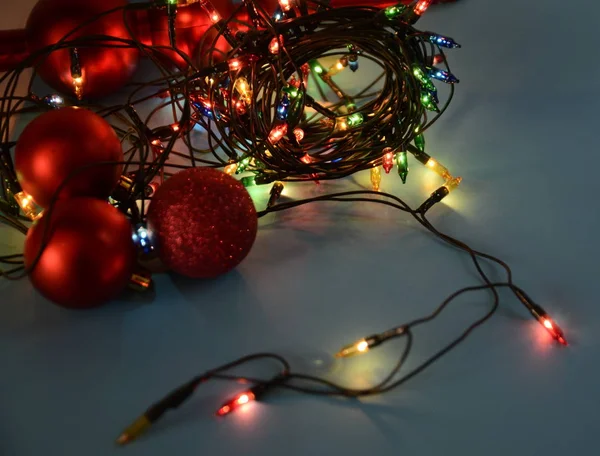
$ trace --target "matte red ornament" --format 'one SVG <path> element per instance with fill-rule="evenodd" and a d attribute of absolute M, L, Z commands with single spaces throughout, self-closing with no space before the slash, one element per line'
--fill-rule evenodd
<path fill-rule="evenodd" d="M 30 267 L 38 255 L 44 239 L 48 240 L 39 260 L 29 277 L 36 289 L 47 298 L 62 307 L 84 309 L 98 306 L 116 297 L 128 285 L 135 263 L 136 250 L 132 238 L 132 227 L 126 217 L 106 202 L 90 198 L 74 198 L 67 200 L 59 201 L 54 207 L 51 213 L 47 212 L 29 231 L 25 243 L 24 257 L 26 267 Z M 44 234 L 48 220 L 49 224 L 46 238 Z"/>
<path fill-rule="evenodd" d="M 148 214 L 149 227 L 156 237 L 160 256 L 166 266 L 179 274 L 194 278 L 212 278 L 224 274 L 237 266 L 249 253 L 256 238 L 258 222 L 257 215 L 253 202 L 245 188 L 240 182 L 228 175 L 212 168 L 193 168 L 181 172 L 169 179 L 158 189 L 151 202 Z"/>
<path fill-rule="evenodd" d="M 123 154 L 120 142 L 113 128 L 101 117 L 89 110 L 70 107 L 44 113 L 32 121 L 24 130 L 18 140 L 15 152 L 15 165 L 18 179 L 23 189 L 42 207 L 47 207 L 61 183 L 74 171 L 84 166 L 102 162 L 123 162 Z M 75 196 L 87 196 L 107 199 L 119 180 L 122 169 L 121 165 L 108 166 L 103 165 L 89 168 L 79 174 L 68 182 L 61 192 L 60 198 Z"/>
<path fill-rule="evenodd" d="M 99 14 L 128 4 L 127 0 L 39 0 L 31 12 L 26 27 L 30 52 L 58 43 L 71 31 Z M 139 50 L 132 48 L 116 48 L 106 47 L 107 44 L 123 44 L 117 42 L 98 41 L 91 42 L 92 46 L 78 48 L 83 75 L 83 98 L 96 99 L 110 94 L 118 90 L 130 80 L 137 66 L 139 59 Z M 46 58 L 40 60 L 37 70 L 42 79 L 53 88 L 64 93 L 75 94 L 71 72 L 71 60 L 69 48 L 54 51 Z M 106 35 L 123 39 L 129 39 L 129 34 L 125 26 L 123 10 L 119 10 L 87 25 L 72 35 L 66 40 L 71 41 L 76 38 L 95 35 Z"/>

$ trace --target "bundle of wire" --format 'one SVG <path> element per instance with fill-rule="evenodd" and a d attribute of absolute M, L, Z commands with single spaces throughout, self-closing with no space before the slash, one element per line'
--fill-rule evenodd
<path fill-rule="evenodd" d="M 474 249 L 435 228 L 425 214 L 461 182 L 425 152 L 424 134 L 446 109 L 451 100 L 457 78 L 451 72 L 442 49 L 460 47 L 453 39 L 413 27 L 431 2 L 421 0 L 409 6 L 329 8 L 325 2 L 304 0 L 280 1 L 282 8 L 272 17 L 252 0 L 247 0 L 239 7 L 247 12 L 248 22 L 239 21 L 239 10 L 230 18 L 214 18 L 215 33 L 202 46 L 201 67 L 188 59 L 191 67 L 186 73 L 172 71 L 157 55 L 157 50 L 133 40 L 116 40 L 110 37 L 64 39 L 51 48 L 39 51 L 32 60 L 57 49 L 104 45 L 103 40 L 113 46 L 135 46 L 152 59 L 162 74 L 155 80 L 136 84 L 123 105 L 104 107 L 52 95 L 41 98 L 31 92 L 23 98 L 14 94 L 25 64 L 2 78 L 7 87 L 0 103 L 3 117 L 0 129 L 2 140 L 0 220 L 26 234 L 28 228 L 14 197 L 20 191 L 11 160 L 10 121 L 17 114 L 58 108 L 70 102 L 93 109 L 109 120 L 127 145 L 123 185 L 111 200 L 137 225 L 145 222 L 145 206 L 152 193 L 151 182 L 168 178 L 177 169 L 199 166 L 222 168 L 228 173 L 240 175 L 246 185 L 274 183 L 268 207 L 258 217 L 316 202 L 368 202 L 390 206 L 411 216 L 436 237 L 469 255 L 483 283 L 456 291 L 428 316 L 361 339 L 341 349 L 337 355 L 342 358 L 364 353 L 391 340 L 403 339 L 405 343 L 397 362 L 381 382 L 364 389 L 354 389 L 325 379 L 294 372 L 286 359 L 273 353 L 252 354 L 196 377 L 156 403 L 119 436 L 118 443 L 125 444 L 135 439 L 169 410 L 180 406 L 203 383 L 211 379 L 244 380 L 254 385 L 219 408 L 218 415 L 225 415 L 246 403 L 282 388 L 300 393 L 351 398 L 383 394 L 401 386 L 465 340 L 473 330 L 489 319 L 499 307 L 499 288 L 508 288 L 559 344 L 567 345 L 561 328 L 514 282 L 510 268 L 500 259 Z M 488 291 L 492 297 L 489 309 L 454 340 L 408 373 L 403 370 L 413 344 L 413 329 L 437 318 L 454 300 L 465 293 Z M 380 166 L 388 173 L 395 165 L 404 183 L 408 174 L 408 153 L 443 178 L 444 184 L 416 209 L 394 195 L 379 192 Z M 284 182 L 340 179 L 366 169 L 370 170 L 374 191 L 360 190 L 324 195 L 315 198 L 283 202 L 278 199 Z M 382 75 L 351 94 L 335 82 L 341 71 L 355 71 L 365 63 L 381 68 Z M 269 379 L 249 378 L 229 373 L 231 369 L 259 360 L 276 360 L 282 367 Z M 21 254 L 0 257 L 0 262 L 13 268 L 0 274 L 9 279 L 23 278 L 31 271 L 24 268 Z M 493 282 L 483 268 L 482 261 L 494 263 L 506 271 L 506 282 Z M 155 97 L 166 99 L 143 120 L 135 108 Z M 449 96 L 440 109 L 435 80 L 450 84 Z M 195 145 L 192 131 L 196 125 L 206 131 L 207 147 Z M 156 117 L 166 109 L 173 112 L 173 122 L 156 126 Z M 331 103 L 321 87 L 327 86 L 337 99 Z M 156 7 L 155 3 L 135 4 L 135 8 Z M 222 41 L 229 43 L 229 52 L 223 53 Z M 323 66 L 325 60 L 333 60 L 330 66 Z"/>

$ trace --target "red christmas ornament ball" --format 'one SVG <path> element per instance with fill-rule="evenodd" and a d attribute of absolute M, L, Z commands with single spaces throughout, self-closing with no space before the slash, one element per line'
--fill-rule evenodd
<path fill-rule="evenodd" d="M 127 286 L 132 274 L 135 263 L 136 250 L 133 243 L 131 225 L 124 215 L 106 202 L 90 198 L 74 198 L 57 202 L 53 209 L 36 222 L 28 233 L 25 244 L 24 257 L 26 267 L 30 267 L 38 256 L 43 240 L 48 240 L 38 262 L 30 274 L 30 279 L 34 286 L 46 297 L 60 306 L 79 309 L 96 307 L 114 298 Z M 47 237 L 43 236 L 47 229 Z"/>
<path fill-rule="evenodd" d="M 247 256 L 256 238 L 258 222 L 257 215 L 253 202 L 243 185 L 231 176 L 210 168 L 191 168 L 175 175 L 159 187 L 150 205 L 148 215 L 149 226 L 158 241 L 159 254 L 164 263 L 172 270 L 184 276 L 195 278 L 212 278 L 226 273 L 234 268 Z"/>
<path fill-rule="evenodd" d="M 17 143 L 15 151 L 15 165 L 18 179 L 23 189 L 42 207 L 47 207 L 58 188 L 71 173 L 81 167 L 101 162 L 122 162 L 124 158 L 120 142 L 114 130 L 103 118 L 88 110 L 77 108 L 65 108 L 47 112 L 34 119 L 23 131 Z M 102 165 L 90 167 L 69 180 L 61 192 L 60 197 L 81 196 L 104 198 L 108 197 L 118 182 L 122 169 L 121 165 Z"/>
<path fill-rule="evenodd" d="M 30 14 L 26 27 L 30 52 L 34 52 L 57 43 L 73 30 L 102 13 L 128 4 L 127 0 L 39 0 Z M 125 85 L 132 77 L 139 61 L 139 52 L 136 48 L 106 47 L 111 44 L 123 46 L 123 42 L 113 41 L 97 41 L 93 42 L 89 41 L 78 48 L 83 78 L 83 98 L 96 99 L 113 93 Z M 74 88 L 71 73 L 71 61 L 70 50 L 66 48 L 53 51 L 46 57 L 42 57 L 38 62 L 37 72 L 46 83 L 60 92 L 74 94 Z M 71 41 L 84 37 L 105 35 L 122 39 L 130 39 L 123 17 L 123 10 L 118 10 L 89 23 L 68 37 L 66 41 Z"/>

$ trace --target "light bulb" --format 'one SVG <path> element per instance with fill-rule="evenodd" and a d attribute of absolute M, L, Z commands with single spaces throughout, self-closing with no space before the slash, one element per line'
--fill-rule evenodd
<path fill-rule="evenodd" d="M 391 171 L 394 165 L 394 155 L 392 147 L 388 147 L 383 150 L 382 166 L 386 173 L 387 175 Z"/>
<path fill-rule="evenodd" d="M 236 410 L 242 406 L 251 402 L 255 400 L 255 396 L 253 392 L 249 391 L 237 395 L 238 396 L 222 405 L 217 412 L 217 416 L 224 416 Z"/>
<path fill-rule="evenodd" d="M 373 191 L 379 192 L 382 179 L 382 177 L 380 169 L 378 166 L 374 166 L 376 167 L 371 168 L 370 175 L 371 182 Z"/>
<path fill-rule="evenodd" d="M 26 192 L 22 191 L 13 195 L 15 200 L 20 207 L 23 212 L 25 216 L 32 220 L 36 220 L 41 217 L 42 213 L 35 202 L 32 196 L 28 195 Z"/>
<path fill-rule="evenodd" d="M 452 179 L 452 177 L 447 168 L 442 165 L 434 159 L 432 158 L 431 158 L 427 161 L 426 166 L 440 176 L 445 179 L 448 180 Z"/>

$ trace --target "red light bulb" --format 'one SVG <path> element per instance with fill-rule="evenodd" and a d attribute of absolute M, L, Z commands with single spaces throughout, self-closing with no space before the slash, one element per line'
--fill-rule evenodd
<path fill-rule="evenodd" d="M 568 344 L 564 336 L 564 334 L 560 327 L 548 317 L 544 316 L 539 320 L 541 324 L 545 327 L 554 339 L 558 341 L 561 345 L 567 346 Z"/>
<path fill-rule="evenodd" d="M 420 0 L 415 6 L 414 10 L 416 14 L 421 15 L 426 11 L 431 4 L 433 0 Z"/>
<path fill-rule="evenodd" d="M 394 164 L 394 154 L 391 148 L 385 148 L 384 151 L 382 165 L 387 175 L 388 175 L 393 168 Z"/>
<path fill-rule="evenodd" d="M 225 403 L 221 407 L 217 412 L 217 416 L 224 416 L 234 411 L 240 407 L 246 404 L 255 400 L 255 395 L 252 391 L 248 391 L 238 395 L 232 400 Z"/>

